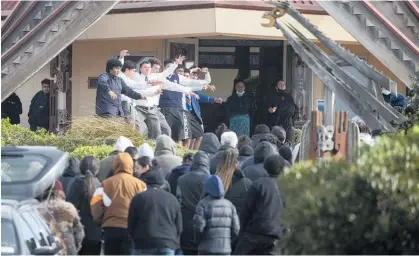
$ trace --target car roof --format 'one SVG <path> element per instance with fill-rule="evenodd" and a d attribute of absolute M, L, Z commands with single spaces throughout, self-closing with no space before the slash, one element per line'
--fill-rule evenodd
<path fill-rule="evenodd" d="M 15 180 L 11 182 L 1 182 L 1 196 L 3 202 L 3 198 L 17 200 L 19 201 L 37 197 L 43 194 L 47 189 L 51 187 L 64 171 L 68 164 L 69 157 L 68 153 L 59 150 L 55 147 L 41 146 L 33 146 L 11 147 L 1 147 L 1 153 L 2 157 L 13 156 L 25 156 L 25 154 L 38 155 L 48 160 L 36 176 L 32 179 L 23 181 Z"/>
<path fill-rule="evenodd" d="M 13 213 L 19 210 L 19 208 L 25 205 L 35 205 L 40 203 L 37 200 L 33 199 L 26 200 L 22 201 L 13 200 L 9 199 L 1 199 L 1 217 L 4 218 L 8 219 L 12 219 L 13 215 Z"/>

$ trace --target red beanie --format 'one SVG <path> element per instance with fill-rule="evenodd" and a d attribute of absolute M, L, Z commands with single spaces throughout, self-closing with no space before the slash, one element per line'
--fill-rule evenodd
<path fill-rule="evenodd" d="M 62 183 L 58 180 L 56 180 L 54 187 L 54 189 L 52 190 L 57 191 L 63 191 L 63 187 Z"/>

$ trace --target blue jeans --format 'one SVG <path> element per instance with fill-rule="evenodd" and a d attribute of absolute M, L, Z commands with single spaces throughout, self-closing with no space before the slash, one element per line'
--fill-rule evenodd
<path fill-rule="evenodd" d="M 133 251 L 133 255 L 175 255 L 175 250 L 168 248 L 154 248 L 152 249 L 134 249 Z"/>

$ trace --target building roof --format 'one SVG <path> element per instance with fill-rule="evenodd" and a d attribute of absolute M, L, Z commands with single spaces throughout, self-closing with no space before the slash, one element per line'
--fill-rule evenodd
<path fill-rule="evenodd" d="M 137 0 L 135 1 L 122 1 L 109 13 L 123 13 L 144 12 L 159 11 L 182 10 L 193 9 L 216 8 L 226 8 L 235 9 L 254 10 L 265 11 L 272 10 L 273 5 L 268 2 L 261 0 L 245 0 L 241 1 L 235 0 L 231 1 L 227 0 L 202 0 L 194 1 L 182 0 L 174 1 L 156 0 L 152 1 L 142 0 Z M 327 15 L 324 9 L 317 4 L 316 0 L 285 0 L 288 2 L 295 8 L 302 13 L 311 14 L 318 14 Z"/>
<path fill-rule="evenodd" d="M 272 5 L 262 0 L 244 1 L 213 0 L 207 0 L 189 1 L 185 0 L 181 1 L 153 0 L 155 1 L 145 0 L 138 0 L 134 1 L 121 1 L 110 13 L 131 12 L 145 12 L 152 11 L 173 10 L 220 7 L 229 8 L 241 9 L 264 10 L 268 10 L 272 9 Z M 293 7 L 303 13 L 309 13 L 326 14 L 322 7 L 319 6 L 315 0 L 287 0 Z M 19 1 L 15 0 L 13 1 L 1 1 L 1 11 L 12 11 Z"/>

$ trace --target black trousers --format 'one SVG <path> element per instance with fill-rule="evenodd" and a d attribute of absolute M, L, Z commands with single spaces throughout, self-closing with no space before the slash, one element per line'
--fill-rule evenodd
<path fill-rule="evenodd" d="M 246 233 L 248 232 L 242 232 L 239 236 L 235 250 L 233 254 L 236 255 L 273 255 L 278 254 L 275 251 L 276 240 L 274 237 L 256 234 Z"/>
<path fill-rule="evenodd" d="M 105 255 L 130 255 L 132 254 L 133 244 L 128 232 L 128 230 L 123 228 L 116 228 L 110 227 L 108 228 L 104 228 L 104 251 Z"/>
<path fill-rule="evenodd" d="M 82 248 L 80 250 L 78 254 L 81 255 L 100 255 L 101 251 L 101 241 L 93 241 L 83 240 L 82 244 Z"/>

